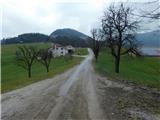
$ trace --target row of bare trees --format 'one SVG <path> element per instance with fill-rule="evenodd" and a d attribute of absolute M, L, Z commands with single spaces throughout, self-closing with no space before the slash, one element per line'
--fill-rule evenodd
<path fill-rule="evenodd" d="M 132 12 L 130 8 L 130 7 L 125 6 L 124 3 L 120 3 L 122 4 L 114 5 L 114 4 L 109 7 L 105 12 L 104 10 L 104 14 L 101 20 L 101 28 L 97 29 L 92 29 L 91 32 L 92 37 L 93 41 L 93 46 L 92 48 L 95 56 L 96 62 L 98 59 L 98 57 L 100 49 L 100 43 L 102 43 L 102 41 L 106 41 L 108 49 L 109 47 L 110 49 L 110 51 L 115 61 L 115 72 L 118 73 L 119 73 L 119 68 L 120 64 L 121 56 L 128 53 L 128 52 L 132 52 L 132 51 L 137 49 L 137 45 L 138 43 L 135 39 L 135 34 L 138 27 L 138 21 L 132 18 Z"/>
<path fill-rule="evenodd" d="M 16 60 L 18 65 L 26 70 L 27 70 L 29 79 L 31 77 L 31 73 L 33 64 L 37 61 L 41 63 L 41 64 L 45 66 L 47 72 L 49 72 L 49 67 L 51 62 L 52 54 L 48 49 L 41 49 L 39 50 L 35 48 L 37 47 L 29 46 L 19 46 L 17 51 L 16 54 Z"/>

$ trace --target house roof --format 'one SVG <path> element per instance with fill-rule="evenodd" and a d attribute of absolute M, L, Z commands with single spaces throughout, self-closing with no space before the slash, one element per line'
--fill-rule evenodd
<path fill-rule="evenodd" d="M 65 47 L 72 47 L 72 45 L 68 45 Z"/>
<path fill-rule="evenodd" d="M 56 47 L 66 47 L 60 44 L 56 44 L 58 43 L 54 44 Z"/>
<path fill-rule="evenodd" d="M 68 47 L 72 47 L 72 45 L 63 46 L 63 45 L 56 43 L 52 44 L 55 45 L 57 47 L 62 47 L 67 48 Z"/>

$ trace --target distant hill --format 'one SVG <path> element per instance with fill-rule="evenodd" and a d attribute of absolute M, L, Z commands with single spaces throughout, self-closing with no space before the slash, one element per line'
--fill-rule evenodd
<path fill-rule="evenodd" d="M 80 32 L 73 29 L 66 28 L 64 29 L 58 29 L 51 33 L 49 36 L 44 34 L 38 33 L 27 33 L 16 36 L 18 37 L 8 38 L 1 40 L 1 44 L 9 44 L 24 43 L 41 42 L 52 42 L 50 41 L 64 45 L 71 45 L 77 47 L 90 47 L 91 38 L 88 36 Z M 141 43 L 143 47 L 160 47 L 160 30 L 156 30 L 156 31 L 142 33 L 138 33 L 136 36 L 136 39 Z"/>
<path fill-rule="evenodd" d="M 68 29 L 58 29 L 51 33 L 50 36 L 44 34 L 38 33 L 27 33 L 19 35 L 16 37 L 9 38 L 3 39 L 1 40 L 1 44 L 10 44 L 25 43 L 42 42 L 51 42 L 58 43 L 64 45 L 71 45 L 77 47 L 89 47 L 89 42 L 91 38 L 88 38 L 90 37 L 82 33 L 72 29 L 66 28 Z"/>
<path fill-rule="evenodd" d="M 50 36 L 53 40 L 53 42 L 62 44 L 63 45 L 71 45 L 77 47 L 88 47 L 89 45 L 89 38 L 90 40 L 89 36 L 86 35 L 80 32 L 73 29 L 66 28 L 64 29 L 57 29 L 56 31 L 52 32 Z"/>
<path fill-rule="evenodd" d="M 25 43 L 40 42 L 46 42 L 50 41 L 50 37 L 47 35 L 42 34 L 38 33 L 26 33 L 24 34 L 19 35 L 16 37 L 9 38 L 3 39 L 1 40 L 1 44 L 12 44 L 21 43 Z"/>
<path fill-rule="evenodd" d="M 136 39 L 143 45 L 141 46 L 148 47 L 160 47 L 160 30 L 157 30 L 155 31 L 143 33 L 140 33 L 136 35 Z"/>
<path fill-rule="evenodd" d="M 65 36 L 68 37 L 66 36 L 71 37 L 78 37 L 83 39 L 87 39 L 88 37 L 88 36 L 80 32 L 73 29 L 67 28 L 63 28 L 65 29 L 57 29 L 56 31 L 52 32 L 50 36 L 53 36 L 51 37 L 55 38 L 59 36 Z"/>
<path fill-rule="evenodd" d="M 74 46 L 80 46 L 82 47 L 89 46 L 89 43 L 91 38 L 88 36 L 82 33 L 72 29 L 57 29 L 57 30 L 51 33 L 50 37 L 54 39 L 52 40 L 57 43 L 63 44 L 65 45 L 70 44 Z M 155 31 L 142 33 L 138 33 L 136 36 L 136 38 L 140 43 L 143 47 L 160 47 L 160 30 L 157 30 Z"/>

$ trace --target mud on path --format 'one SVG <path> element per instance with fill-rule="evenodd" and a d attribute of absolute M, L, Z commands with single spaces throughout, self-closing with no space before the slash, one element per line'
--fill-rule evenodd
<path fill-rule="evenodd" d="M 157 120 L 160 118 L 153 116 L 150 114 L 139 111 L 135 108 L 127 110 L 128 109 L 123 109 L 125 104 L 122 102 L 122 98 L 127 98 L 125 97 L 133 98 L 128 95 L 132 95 L 133 91 L 135 91 L 133 87 L 128 85 L 116 82 L 110 81 L 103 77 L 95 73 L 91 63 L 93 56 L 92 50 L 89 50 L 89 55 L 83 60 L 81 64 L 74 67 L 66 72 L 49 79 L 35 83 L 26 87 L 9 92 L 2 95 L 2 119 L 5 120 L 133 120 L 137 120 L 133 118 L 141 116 L 144 120 Z M 127 114 L 129 110 L 129 115 Z"/>

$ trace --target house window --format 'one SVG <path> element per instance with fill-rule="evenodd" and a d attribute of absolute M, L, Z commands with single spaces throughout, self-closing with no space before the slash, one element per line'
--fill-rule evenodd
<path fill-rule="evenodd" d="M 63 50 L 63 48 L 60 49 Z"/>
<path fill-rule="evenodd" d="M 63 52 L 60 53 L 63 54 Z"/>
<path fill-rule="evenodd" d="M 57 48 L 56 48 L 57 50 L 59 49 Z"/>

